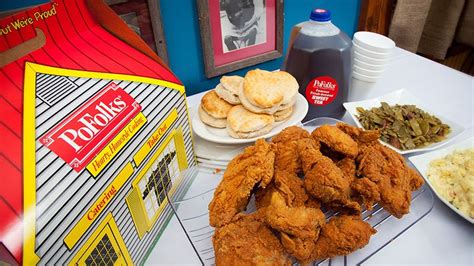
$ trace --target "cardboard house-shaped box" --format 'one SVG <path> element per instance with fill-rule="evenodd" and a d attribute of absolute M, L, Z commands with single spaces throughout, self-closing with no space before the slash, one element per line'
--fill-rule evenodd
<path fill-rule="evenodd" d="M 172 209 L 165 207 L 167 203 L 166 193 L 174 193 L 178 187 L 184 170 L 196 164 L 193 149 L 184 89 L 178 80 L 137 36 L 130 35 L 130 30 L 99 0 L 55 0 L 49 3 L 0 20 L 0 218 L 0 264 L 77 264 L 98 265 L 142 263 L 167 220 Z"/>

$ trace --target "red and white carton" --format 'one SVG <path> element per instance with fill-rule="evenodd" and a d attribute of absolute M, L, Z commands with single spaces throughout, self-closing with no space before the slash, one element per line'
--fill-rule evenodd
<path fill-rule="evenodd" d="M 176 193 L 185 170 L 195 165 L 184 87 L 179 81 L 143 41 L 137 36 L 100 0 L 55 0 L 49 3 L 21 12 L 0 20 L 0 211 L 0 264 L 24 265 L 41 264 L 52 265 L 75 264 L 142 264 L 171 214 L 166 195 Z"/>

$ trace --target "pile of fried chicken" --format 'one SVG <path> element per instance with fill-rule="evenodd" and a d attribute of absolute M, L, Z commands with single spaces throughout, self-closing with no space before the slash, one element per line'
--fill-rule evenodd
<path fill-rule="evenodd" d="M 417 172 L 407 166 L 403 157 L 378 142 L 380 135 L 379 131 L 365 131 L 343 123 L 334 126 L 324 125 L 314 130 L 311 134 L 304 129 L 296 126 L 286 128 L 268 143 L 261 139 L 257 140 L 255 145 L 247 148 L 230 162 L 209 206 L 210 225 L 216 228 L 213 238 L 216 265 L 259 264 L 283 265 L 292 264 L 292 257 L 302 264 L 307 264 L 313 261 L 348 254 L 367 245 L 371 237 L 377 231 L 361 218 L 361 211 L 363 207 L 371 209 L 376 202 L 398 219 L 409 212 L 411 192 L 416 190 L 423 184 L 423 180 Z M 256 212 L 244 213 L 253 193 L 255 197 Z M 328 222 L 322 210 L 331 210 L 336 214 Z"/>

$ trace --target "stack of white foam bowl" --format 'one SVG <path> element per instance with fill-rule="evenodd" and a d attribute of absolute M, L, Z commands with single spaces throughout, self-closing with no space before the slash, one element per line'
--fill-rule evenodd
<path fill-rule="evenodd" d="M 363 81 L 370 82 L 375 82 L 382 74 L 386 66 L 390 61 L 395 44 L 392 40 L 385 36 L 376 33 L 364 31 L 354 33 L 353 44 L 353 78 Z"/>

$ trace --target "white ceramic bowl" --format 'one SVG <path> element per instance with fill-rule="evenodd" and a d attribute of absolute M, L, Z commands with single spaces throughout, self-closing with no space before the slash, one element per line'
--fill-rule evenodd
<path fill-rule="evenodd" d="M 353 71 L 357 72 L 364 75 L 374 77 L 378 77 L 383 73 L 383 69 L 378 71 L 370 70 L 357 65 L 358 64 L 354 64 L 353 67 Z"/>
<path fill-rule="evenodd" d="M 384 59 L 380 59 L 366 56 L 360 53 L 356 50 L 353 50 L 353 58 L 357 59 L 366 63 L 378 65 L 382 64 L 386 64 L 389 62 L 390 58 Z"/>
<path fill-rule="evenodd" d="M 378 59 L 386 59 L 384 60 L 390 59 L 392 55 L 391 51 L 389 52 L 381 53 L 383 52 L 377 52 L 370 50 L 364 48 L 360 46 L 353 42 L 353 47 L 354 51 L 355 51 L 368 57 Z"/>
<path fill-rule="evenodd" d="M 353 42 L 359 46 L 368 50 L 375 51 L 373 52 L 389 53 L 396 46 L 394 41 L 387 37 L 376 33 L 364 31 L 354 33 Z"/>
<path fill-rule="evenodd" d="M 474 224 L 474 219 L 462 212 L 439 193 L 432 183 L 428 176 L 428 171 L 431 161 L 442 158 L 456 150 L 461 150 L 474 147 L 474 137 L 472 137 L 472 130 L 466 134 L 461 135 L 471 135 L 471 137 L 464 140 L 451 145 L 445 148 L 436 150 L 419 155 L 413 156 L 409 158 L 409 159 L 420 173 L 439 199 L 449 207 L 455 212 L 467 220 L 472 224 Z"/>
<path fill-rule="evenodd" d="M 370 82 L 376 82 L 378 80 L 379 76 L 369 76 L 361 74 L 355 71 L 352 72 L 352 77 L 361 81 Z"/>
<path fill-rule="evenodd" d="M 371 64 L 360 60 L 355 58 L 353 58 L 353 64 L 359 67 L 364 68 L 368 70 L 377 71 L 383 71 L 388 63 L 378 64 Z"/>

